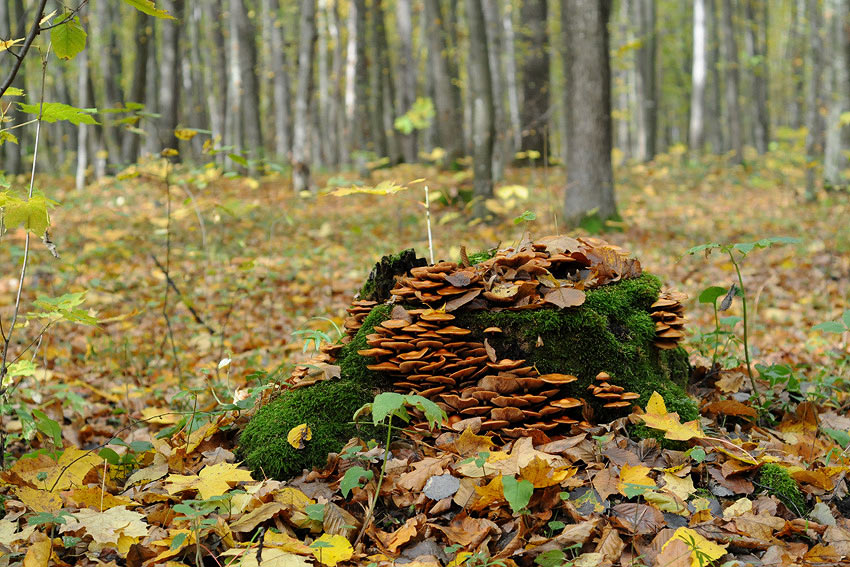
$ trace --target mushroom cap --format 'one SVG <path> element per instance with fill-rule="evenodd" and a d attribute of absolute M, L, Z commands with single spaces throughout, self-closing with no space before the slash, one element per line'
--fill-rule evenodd
<path fill-rule="evenodd" d="M 549 405 L 556 407 L 556 408 L 569 409 L 581 406 L 582 404 L 581 400 L 574 398 L 565 398 L 558 400 L 550 401 Z"/>
<path fill-rule="evenodd" d="M 604 408 L 610 408 L 612 409 L 629 407 L 633 404 L 628 401 L 613 401 L 603 405 Z"/>
<path fill-rule="evenodd" d="M 491 326 L 484 329 L 483 333 L 488 334 L 502 333 L 503 332 L 501 328 L 495 326 Z"/>
<path fill-rule="evenodd" d="M 568 374 L 551 373 L 541 375 L 537 377 L 545 383 L 550 384 L 566 384 L 574 382 L 578 380 L 578 377 Z"/>

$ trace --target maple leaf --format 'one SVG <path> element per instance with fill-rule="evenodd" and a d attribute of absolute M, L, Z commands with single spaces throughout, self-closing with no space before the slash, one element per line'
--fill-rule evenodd
<path fill-rule="evenodd" d="M 62 508 L 62 500 L 57 494 L 44 490 L 37 489 L 26 486 L 20 486 L 15 488 L 15 494 L 19 500 L 31 510 L 38 513 L 46 512 L 51 513 L 56 512 Z"/>
<path fill-rule="evenodd" d="M 197 490 L 201 498 L 205 500 L 215 496 L 223 495 L 234 485 L 240 482 L 249 482 L 254 480 L 248 470 L 238 468 L 239 463 L 220 463 L 215 465 L 204 467 L 198 475 L 179 475 L 175 474 L 169 475 L 166 479 L 167 484 L 165 488 L 170 495 L 189 490 Z"/>
<path fill-rule="evenodd" d="M 292 428 L 287 435 L 287 442 L 293 447 L 297 449 L 303 449 L 306 445 L 306 443 L 312 439 L 312 432 L 307 423 L 303 423 Z"/>
<path fill-rule="evenodd" d="M 23 561 L 23 567 L 47 567 L 52 553 L 52 539 L 39 532 L 34 535 L 35 540 L 30 544 Z"/>
<path fill-rule="evenodd" d="M 102 512 L 89 509 L 84 509 L 71 515 L 72 519 L 67 521 L 60 529 L 60 533 L 75 532 L 82 529 L 91 537 L 95 543 L 103 545 L 118 544 L 121 536 L 129 538 L 141 538 L 148 535 L 148 526 L 145 522 L 142 514 L 128 510 L 121 505 Z"/>
<path fill-rule="evenodd" d="M 18 522 L 5 519 L 0 519 L 0 545 L 9 546 L 17 542 L 28 540 L 37 527 L 33 525 L 29 525 L 18 532 Z"/>
<path fill-rule="evenodd" d="M 555 485 L 572 476 L 576 473 L 577 469 L 573 467 L 554 468 L 545 460 L 535 456 L 529 464 L 521 468 L 520 471 L 522 478 L 532 483 L 535 488 L 543 488 Z"/>
<path fill-rule="evenodd" d="M 704 438 L 705 436 L 702 431 L 698 419 L 682 424 L 677 413 L 673 412 L 668 413 L 662 396 L 657 392 L 653 392 L 647 405 L 646 413 L 639 416 L 648 427 L 665 431 L 665 439 L 684 441 L 696 438 Z"/>

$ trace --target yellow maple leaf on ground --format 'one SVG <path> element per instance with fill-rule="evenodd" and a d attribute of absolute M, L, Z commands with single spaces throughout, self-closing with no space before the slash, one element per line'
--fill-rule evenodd
<path fill-rule="evenodd" d="M 692 529 L 685 527 L 679 527 L 674 533 L 672 537 L 662 546 L 662 551 L 674 540 L 680 540 L 686 543 L 690 549 L 691 553 L 691 567 L 697 567 L 707 565 L 725 555 L 726 551 L 726 545 L 719 545 L 707 539 Z"/>
<path fill-rule="evenodd" d="M 312 432 L 307 423 L 303 423 L 294 427 L 288 432 L 287 439 L 288 443 L 293 447 L 297 449 L 303 449 L 306 445 L 306 443 L 312 439 Z"/>
<path fill-rule="evenodd" d="M 263 547 L 258 562 L 258 554 L 256 549 L 233 548 L 222 553 L 221 555 L 235 558 L 227 564 L 236 567 L 310 567 L 310 561 L 304 557 L 288 552 L 282 549 L 271 547 Z"/>
<path fill-rule="evenodd" d="M 95 543 L 103 545 L 112 544 L 119 544 L 122 537 L 138 540 L 148 535 L 148 526 L 145 522 L 142 514 L 128 510 L 121 505 L 101 512 L 89 509 L 84 509 L 71 515 L 72 519 L 68 520 L 60 529 L 60 533 L 73 532 L 84 530 L 91 537 Z"/>
<path fill-rule="evenodd" d="M 633 497 L 656 488 L 656 484 L 654 480 L 647 475 L 651 469 L 642 465 L 631 466 L 625 463 L 620 470 L 620 479 L 617 486 L 619 492 L 623 495 L 629 497 Z"/>
<path fill-rule="evenodd" d="M 36 533 L 35 540 L 30 545 L 24 558 L 23 563 L 23 567 L 47 567 L 52 553 L 52 540 L 42 533 Z"/>
<path fill-rule="evenodd" d="M 342 561 L 347 561 L 353 556 L 354 550 L 350 542 L 344 537 L 340 535 L 332 535 L 326 533 L 313 542 L 310 547 L 312 547 L 314 557 L 321 563 L 330 567 L 333 567 Z"/>
<path fill-rule="evenodd" d="M 249 471 L 244 469 L 239 469 L 237 463 L 221 463 L 203 468 L 198 475 L 183 475 L 171 474 L 166 479 L 166 489 L 170 495 L 189 490 L 197 490 L 202 499 L 206 499 L 224 494 L 234 485 L 240 482 L 249 482 L 253 480 Z"/>
<path fill-rule="evenodd" d="M 577 469 L 573 467 L 554 468 L 546 461 L 536 456 L 531 462 L 520 470 L 521 476 L 524 480 L 531 482 L 535 488 L 543 488 L 559 484 L 562 481 L 572 476 L 576 473 Z"/>
<path fill-rule="evenodd" d="M 702 431 L 698 419 L 682 424 L 677 413 L 673 412 L 669 413 L 662 397 L 659 393 L 653 392 L 646 409 L 646 413 L 640 416 L 647 426 L 656 429 L 664 431 L 666 439 L 684 441 L 696 438 L 704 438 L 705 436 Z"/>
<path fill-rule="evenodd" d="M 50 513 L 56 512 L 62 508 L 62 500 L 57 494 L 44 490 L 37 489 L 26 486 L 15 487 L 14 494 L 28 508 L 37 513 L 45 512 Z"/>

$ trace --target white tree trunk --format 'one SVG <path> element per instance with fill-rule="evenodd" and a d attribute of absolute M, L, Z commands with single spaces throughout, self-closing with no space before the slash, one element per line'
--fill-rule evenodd
<path fill-rule="evenodd" d="M 829 85 L 825 92 L 829 94 L 827 127 L 824 163 L 824 184 L 826 189 L 836 189 L 848 186 L 842 173 L 847 161 L 842 153 L 843 142 L 847 143 L 850 126 L 841 126 L 841 116 L 843 112 L 850 112 L 850 91 L 848 83 L 848 65 L 846 45 L 848 38 L 845 34 L 850 34 L 850 13 L 848 13 L 848 0 L 829 0 L 829 20 L 827 26 L 829 35 L 832 61 L 829 70 Z M 849 30 L 845 32 L 845 25 Z"/>
<path fill-rule="evenodd" d="M 298 71 L 295 104 L 292 170 L 293 189 L 296 193 L 312 189 L 310 173 L 311 163 L 310 138 L 310 104 L 313 88 L 313 65 L 316 36 L 316 0 L 301 0 L 300 4 L 301 10 L 299 21 L 298 60 Z"/>
<path fill-rule="evenodd" d="M 693 13 L 693 48 L 692 81 L 689 133 L 689 145 L 692 151 L 697 152 L 702 151 L 705 142 L 704 123 L 704 114 L 706 75 L 706 33 L 705 0 L 694 0 Z"/>

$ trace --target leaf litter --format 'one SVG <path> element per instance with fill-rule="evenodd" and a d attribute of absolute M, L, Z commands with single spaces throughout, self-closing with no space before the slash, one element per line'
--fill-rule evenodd
<path fill-rule="evenodd" d="M 758 385 L 772 393 L 771 421 L 751 403 L 746 371 L 729 356 L 712 368 L 712 337 L 687 336 L 698 378 L 690 391 L 702 404 L 700 421 L 684 423 L 657 403 L 615 421 L 536 446 L 526 437 L 495 447 L 490 438 L 468 431 L 394 441 L 376 513 L 359 546 L 351 547 L 380 469 L 372 447 L 356 440 L 325 466 L 286 483 L 253 477 L 233 459 L 234 433 L 245 418 L 243 409 L 221 409 L 238 402 L 259 383 L 279 377 L 304 358 L 305 341 L 290 332 L 308 327 L 331 336 L 367 267 L 389 250 L 377 242 L 426 248 L 414 192 L 305 200 L 290 195 L 279 179 L 253 183 L 206 172 L 180 174 L 197 188 L 197 202 L 174 207 L 171 252 L 166 263 L 164 184 L 139 178 L 129 182 L 102 181 L 80 194 L 58 179 L 51 237 L 62 261 L 39 258 L 25 301 L 46 290 L 87 292 L 85 304 L 103 321 L 98 329 L 56 325 L 43 340 L 38 371 L 23 380 L 16 396 L 60 424 L 61 448 L 48 435 L 9 415 L 2 418 L 15 462 L 2 473 L 5 515 L 0 521 L 0 551 L 27 565 L 67 564 L 192 565 L 200 557 L 243 565 L 388 564 L 400 558 L 425 566 L 481 561 L 549 565 L 702 565 L 714 561 L 736 565 L 835 565 L 850 560 L 847 397 L 837 363 L 849 354 L 841 336 L 811 330 L 818 323 L 841 320 L 850 280 L 846 197 L 800 208 L 796 193 L 802 174 L 787 160 L 771 155 L 748 169 L 729 170 L 707 161 L 694 173 L 681 169 L 672 156 L 618 170 L 625 231 L 605 237 L 635 252 L 645 266 L 695 299 L 707 285 L 732 286 L 732 265 L 719 258 L 681 258 L 684 251 L 701 242 L 751 240 L 774 234 L 800 236 L 804 244 L 749 255 L 743 269 L 757 317 L 751 337 L 759 364 L 792 364 L 809 395 L 803 403 L 779 383 L 762 379 Z M 457 220 L 456 207 L 435 208 L 438 242 L 466 242 L 487 250 L 516 235 L 509 222 L 471 227 Z M 374 172 L 376 180 L 426 177 L 450 197 L 469 180 L 420 166 Z M 766 489 L 761 469 L 780 464 L 803 494 L 805 511 Z M 550 210 L 557 179 L 543 180 L 543 188 L 515 208 Z M 713 313 L 691 301 L 688 328 L 706 334 L 714 327 Z M 339 484 L 354 461 L 366 471 L 344 497 Z M 166 267 L 175 286 L 168 299 L 170 332 L 162 315 L 166 277 L 150 254 Z M 0 309 L 9 310 L 14 281 L 0 281 Z M 559 232 L 543 213 L 531 228 L 540 235 Z M 658 438 L 638 439 L 628 431 L 638 424 L 654 428 Z M 551 242 L 551 252 L 575 252 L 569 238 Z M 529 172 L 511 169 L 508 182 L 523 185 Z M 204 248 L 193 205 L 208 223 Z M 447 283 L 463 291 L 468 279 L 458 275 Z M 740 303 L 730 292 L 730 316 L 739 315 Z M 23 330 L 21 344 L 33 340 L 34 326 Z M 460 253 L 446 246 L 438 255 L 456 259 Z M 304 430 L 293 436 L 294 443 L 310 443 Z M 150 179 L 161 171 L 149 163 Z"/>

